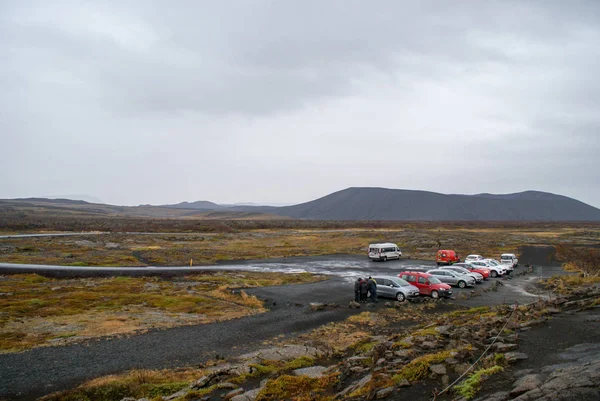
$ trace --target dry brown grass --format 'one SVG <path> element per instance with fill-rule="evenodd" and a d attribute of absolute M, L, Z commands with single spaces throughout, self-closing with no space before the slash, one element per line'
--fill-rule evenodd
<path fill-rule="evenodd" d="M 249 295 L 239 288 L 307 282 L 322 280 L 323 276 L 268 273 L 209 272 L 175 279 L 118 277 L 114 278 L 74 279 L 56 279 L 33 275 L 16 275 L 0 277 L 0 338 L 0 352 L 18 351 L 36 346 L 77 342 L 90 337 L 114 335 L 145 331 L 154 328 L 162 328 L 193 324 L 201 324 L 237 318 L 265 311 L 262 302 L 254 296 Z"/>
<path fill-rule="evenodd" d="M 331 228 L 304 228 L 300 225 L 290 228 L 239 230 L 228 233 L 209 232 L 182 234 L 131 235 L 117 233 L 93 237 L 74 237 L 7 239 L 0 242 L 0 262 L 101 266 L 188 265 L 191 258 L 196 265 L 211 264 L 221 260 L 340 254 L 364 254 L 369 243 L 387 241 L 397 243 L 408 257 L 419 259 L 432 259 L 439 248 L 456 250 L 462 257 L 472 252 L 497 257 L 502 253 L 518 253 L 519 246 L 524 245 L 572 243 L 585 244 L 597 243 L 600 236 L 600 225 L 592 226 L 588 224 L 554 225 L 538 224 L 522 225 L 508 225 L 499 223 L 495 226 L 486 223 L 453 226 L 443 223 L 426 225 L 414 223 L 403 227 L 381 228 L 374 224 L 372 228 L 350 227 L 345 229 Z"/>
<path fill-rule="evenodd" d="M 122 374 L 105 376 L 91 380 L 74 389 L 56 393 L 46 396 L 39 400 L 44 401 L 81 400 L 110 401 L 127 397 L 132 397 L 136 399 L 144 397 L 154 399 L 163 399 L 158 397 L 169 395 L 185 387 L 203 374 L 203 370 L 192 368 L 170 370 L 133 370 Z"/>

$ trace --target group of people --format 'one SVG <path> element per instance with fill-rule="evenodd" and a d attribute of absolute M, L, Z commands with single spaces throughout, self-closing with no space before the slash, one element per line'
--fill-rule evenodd
<path fill-rule="evenodd" d="M 355 294 L 355 302 L 366 303 L 370 299 L 371 301 L 376 303 L 378 302 L 377 295 L 377 282 L 370 276 L 366 279 L 359 277 L 355 282 L 355 286 L 354 290 Z"/>

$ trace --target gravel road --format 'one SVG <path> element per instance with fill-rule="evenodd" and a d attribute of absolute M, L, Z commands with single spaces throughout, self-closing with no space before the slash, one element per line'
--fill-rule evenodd
<path fill-rule="evenodd" d="M 284 333 L 294 334 L 312 329 L 329 322 L 342 320 L 356 311 L 344 308 L 315 312 L 308 311 L 306 301 L 346 302 L 351 297 L 347 282 L 338 278 L 334 278 L 326 282 L 265 289 L 261 296 L 268 297 L 272 310 L 267 313 L 213 324 L 181 327 L 154 331 L 141 335 L 92 341 L 79 345 L 37 348 L 26 352 L 0 355 L 0 398 L 6 397 L 17 400 L 29 400 L 51 392 L 71 387 L 93 377 L 139 368 L 155 369 L 194 365 L 219 355 L 228 357 L 257 349 L 263 341 Z M 303 302 L 303 307 L 295 304 Z"/>

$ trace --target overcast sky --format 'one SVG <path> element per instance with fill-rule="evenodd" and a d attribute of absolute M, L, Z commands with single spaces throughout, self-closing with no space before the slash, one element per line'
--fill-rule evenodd
<path fill-rule="evenodd" d="M 47 1 L 1 0 L 0 9 L 0 198 L 81 194 L 122 205 L 175 203 L 182 201 L 209 200 L 217 202 L 298 203 L 355 185 L 427 190 L 444 193 L 509 193 L 532 189 L 568 195 L 600 208 L 600 1 L 323 1 Z"/>

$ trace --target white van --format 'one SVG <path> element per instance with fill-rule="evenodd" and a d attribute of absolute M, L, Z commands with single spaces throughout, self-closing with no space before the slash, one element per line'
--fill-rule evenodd
<path fill-rule="evenodd" d="M 507 253 L 501 255 L 500 262 L 504 265 L 509 265 L 513 267 L 511 268 L 514 268 L 518 266 L 518 260 L 515 254 L 511 254 Z"/>
<path fill-rule="evenodd" d="M 368 257 L 373 260 L 381 260 L 386 261 L 389 259 L 402 259 L 402 253 L 396 244 L 392 243 L 377 243 L 375 244 L 369 244 Z"/>

